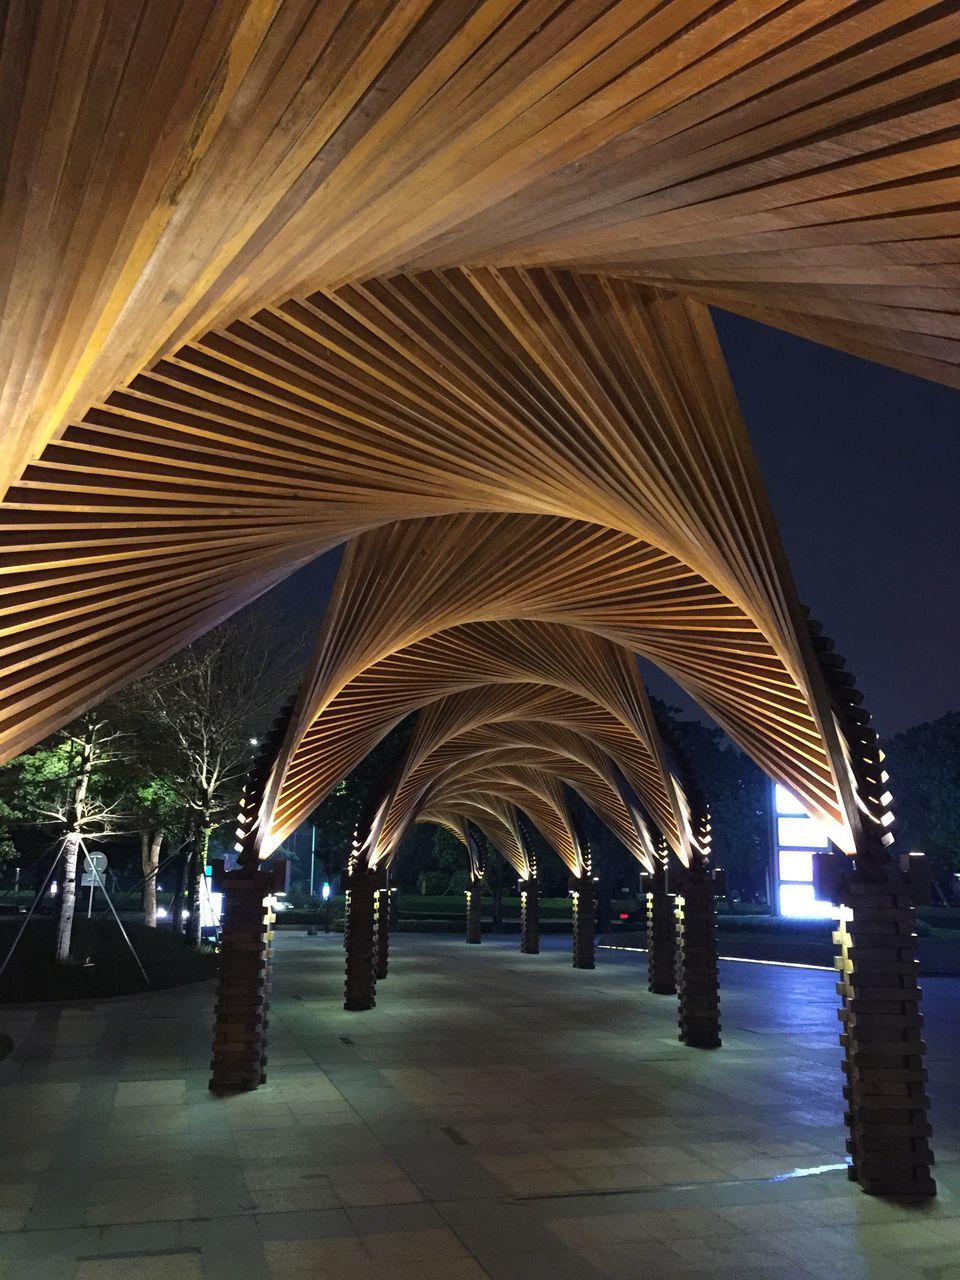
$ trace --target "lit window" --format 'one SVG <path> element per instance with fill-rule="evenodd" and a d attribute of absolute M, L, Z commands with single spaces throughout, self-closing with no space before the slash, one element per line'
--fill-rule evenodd
<path fill-rule="evenodd" d="M 779 862 L 780 880 L 785 881 L 797 881 L 811 883 L 813 879 L 813 855 L 811 851 L 781 849 L 779 853 Z"/>
<path fill-rule="evenodd" d="M 821 849 L 827 848 L 828 842 L 821 826 L 809 817 L 777 817 L 779 848 L 798 848 Z"/>
<path fill-rule="evenodd" d="M 781 883 L 780 888 L 780 911 L 783 916 L 795 918 L 831 918 L 835 912 L 833 904 L 815 898 L 813 884 L 793 884 Z"/>
<path fill-rule="evenodd" d="M 805 811 L 799 801 L 782 785 L 775 784 L 775 804 L 777 813 L 787 815 L 804 815 Z"/>

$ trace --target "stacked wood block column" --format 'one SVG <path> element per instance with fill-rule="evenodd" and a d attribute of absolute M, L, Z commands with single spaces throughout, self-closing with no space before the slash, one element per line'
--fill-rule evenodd
<path fill-rule="evenodd" d="M 377 910 L 376 951 L 375 976 L 378 981 L 388 977 L 391 916 L 391 890 L 385 881 L 382 886 L 376 890 L 377 899 L 376 904 Z"/>
<path fill-rule="evenodd" d="M 646 896 L 647 926 L 648 989 L 651 993 L 670 995 L 676 993 L 676 957 L 677 949 L 676 926 L 673 901 L 666 891 L 665 868 L 659 867 L 649 878 L 649 886 Z"/>
<path fill-rule="evenodd" d="M 676 902 L 677 950 L 676 984 L 679 1001 L 679 1039 L 689 1047 L 714 1048 L 721 1045 L 720 1028 L 716 914 L 713 886 L 704 865 L 695 864 L 686 870 Z"/>
<path fill-rule="evenodd" d="M 470 944 L 480 944 L 482 937 L 482 921 L 481 917 L 482 897 L 482 883 L 478 880 L 473 880 L 469 889 L 466 890 L 466 941 Z"/>
<path fill-rule="evenodd" d="M 540 904 L 539 885 L 535 877 L 522 882 L 520 893 L 521 915 L 521 953 L 526 954 L 538 954 L 540 950 Z"/>
<path fill-rule="evenodd" d="M 360 868 L 351 872 L 346 879 L 347 893 L 344 933 L 345 963 L 345 985 L 344 1008 L 349 1011 L 365 1011 L 375 1007 L 378 918 L 378 875 L 364 868 Z"/>
<path fill-rule="evenodd" d="M 931 1134 L 920 1007 L 914 905 L 898 868 L 894 864 L 873 873 L 860 868 L 846 880 L 839 928 L 833 936 L 839 949 L 841 1044 L 844 1050 L 846 1117 L 849 1133 L 847 1148 L 852 1160 L 850 1175 L 869 1195 L 930 1196 L 937 1192 L 930 1170 L 933 1160 L 929 1141 Z"/>
<path fill-rule="evenodd" d="M 590 874 L 571 880 L 571 887 L 573 914 L 573 936 L 572 959 L 573 967 L 581 969 L 595 969 L 595 925 L 596 885 Z"/>
<path fill-rule="evenodd" d="M 270 871 L 244 869 L 226 875 L 224 882 L 224 904 L 216 1002 L 210 1089 L 217 1093 L 255 1089 L 265 1080 L 271 947 L 273 920 L 272 877 Z"/>
<path fill-rule="evenodd" d="M 912 858 L 895 854 L 893 801 L 882 748 L 854 676 L 819 622 L 808 620 L 810 639 L 828 689 L 836 722 L 843 736 L 858 803 L 854 817 L 855 857 L 849 870 L 836 858 L 834 901 L 843 902 L 837 932 L 841 1034 L 851 1176 L 868 1194 L 924 1198 L 936 1194 L 924 1057 L 913 891 L 909 879 Z"/>

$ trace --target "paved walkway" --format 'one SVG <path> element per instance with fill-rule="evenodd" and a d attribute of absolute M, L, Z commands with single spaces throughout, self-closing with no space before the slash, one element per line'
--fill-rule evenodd
<path fill-rule="evenodd" d="M 268 1085 L 256 1093 L 220 1101 L 207 1094 L 211 986 L 86 1006 L 0 1010 L 0 1024 L 17 1046 L 0 1067 L 0 1275 L 16 1280 L 268 1280 L 582 1280 L 717 1276 L 740 1280 L 960 1280 L 960 1200 L 957 981 L 937 978 L 926 982 L 941 1198 L 921 1211 L 865 1198 L 844 1176 L 834 980 L 826 972 L 724 964 L 724 1049 L 689 1051 L 676 1042 L 674 1000 L 645 993 L 642 958 L 606 951 L 596 972 L 573 971 L 564 949 L 521 957 L 513 940 L 468 947 L 460 941 L 400 934 L 376 1011 L 344 1014 L 339 938 L 281 937 L 278 949 Z"/>

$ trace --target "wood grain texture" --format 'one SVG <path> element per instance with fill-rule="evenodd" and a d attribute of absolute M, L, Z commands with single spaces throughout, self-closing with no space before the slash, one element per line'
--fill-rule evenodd
<path fill-rule="evenodd" d="M 4 596 L 0 747 L 7 757 L 175 650 L 328 546 L 389 522 L 487 511 L 582 521 L 671 557 L 690 587 L 683 680 L 764 768 L 794 788 L 849 849 L 860 812 L 824 698 L 705 306 L 709 302 L 946 382 L 957 384 L 957 59 L 952 6 L 920 0 L 834 5 L 818 0 L 679 0 L 669 5 L 623 0 L 170 0 L 10 0 L 1 13 L 0 418 Z M 709 634 L 725 608 L 740 636 Z"/>
<path fill-rule="evenodd" d="M 636 276 L 957 386 L 957 70 L 955 11 L 933 0 L 880 0 L 864 5 L 807 0 L 673 0 L 285 0 L 8 0 L 0 29 L 0 158 L 6 181 L 0 218 L 3 489 L 71 419 L 187 340 L 287 298 L 377 276 L 462 265 L 552 265 Z"/>
<path fill-rule="evenodd" d="M 465 622 L 522 617 L 577 626 L 646 654 L 676 677 L 762 766 L 789 786 L 851 846 L 846 821 L 854 810 L 822 689 L 810 665 L 799 607 L 710 321 L 702 304 L 659 295 L 629 282 L 563 273 L 483 270 L 403 278 L 306 298 L 188 346 L 90 412 L 32 466 L 5 503 L 4 684 L 0 729 L 5 752 L 12 754 L 185 642 L 327 545 L 353 535 L 292 736 L 304 735 L 327 701 L 363 670 L 423 637 Z"/>
<path fill-rule="evenodd" d="M 642 862 L 652 861 L 658 827 L 647 819 L 653 812 L 670 834 L 670 844 L 683 862 L 688 858 L 681 841 L 672 779 L 663 766 L 660 750 L 648 747 L 635 724 L 619 720 L 600 705 L 564 691 L 533 685 L 488 685 L 430 703 L 420 713 L 403 768 L 368 850 L 372 860 L 392 859 L 409 824 L 424 807 L 438 810 L 439 785 L 452 779 L 452 771 L 494 762 L 491 753 L 522 760 L 537 751 L 558 754 L 569 772 L 559 774 L 573 787 L 584 776 L 573 765 L 583 766 L 598 776 L 604 794 L 611 790 L 608 813 L 616 816 L 608 823 L 628 849 Z"/>
<path fill-rule="evenodd" d="M 423 804 L 439 807 L 445 802 L 449 804 L 467 788 L 484 788 L 492 776 L 513 775 L 514 769 L 523 768 L 555 776 L 577 793 L 617 838 L 627 851 L 648 869 L 652 869 L 653 862 L 648 829 L 646 841 L 633 813 L 626 803 L 608 759 L 595 749 L 591 751 L 576 735 L 557 735 L 554 726 L 546 726 L 546 746 L 534 724 L 524 732 L 499 732 L 492 735 L 477 733 L 472 741 L 462 740 L 442 753 L 437 763 L 437 773 L 423 798 Z M 392 840 L 398 841 L 406 828 L 397 822 Z"/>

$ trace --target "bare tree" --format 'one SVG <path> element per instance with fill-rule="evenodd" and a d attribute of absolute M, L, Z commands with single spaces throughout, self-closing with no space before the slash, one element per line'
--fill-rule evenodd
<path fill-rule="evenodd" d="M 135 693 L 146 705 L 148 722 L 156 724 L 168 742 L 169 777 L 181 800 L 189 825 L 189 862 L 185 869 L 189 910 L 187 934 L 194 946 L 200 942 L 200 897 L 211 835 L 223 822 L 234 818 L 259 733 L 295 680 L 303 653 L 296 639 L 279 635 L 262 609 L 228 621 L 140 682 Z M 175 911 L 174 926 L 180 925 Z"/>

